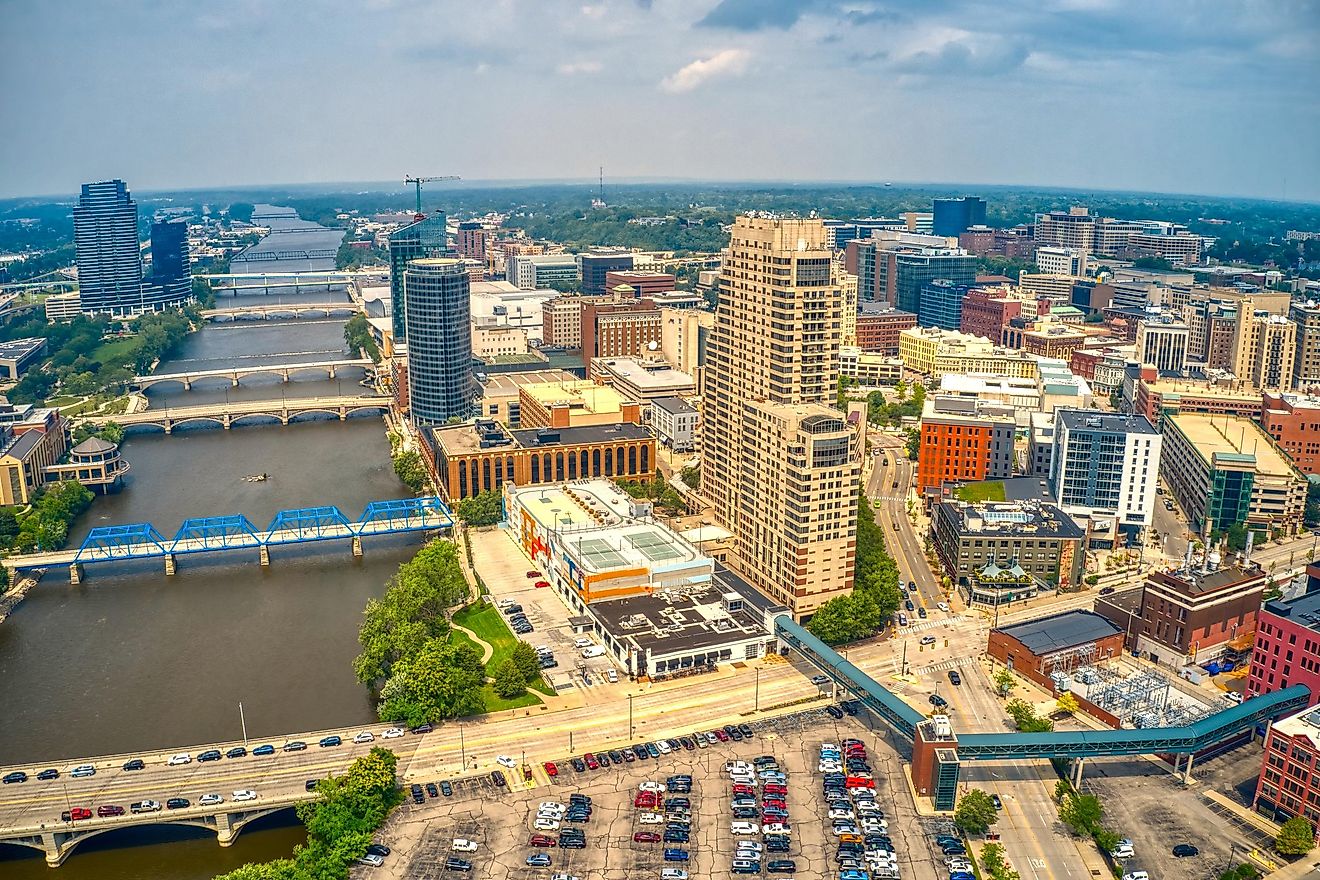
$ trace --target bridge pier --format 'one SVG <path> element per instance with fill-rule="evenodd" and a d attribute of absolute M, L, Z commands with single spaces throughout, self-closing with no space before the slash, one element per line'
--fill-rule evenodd
<path fill-rule="evenodd" d="M 168 435 L 172 434 L 173 424 L 172 420 L 167 416 L 163 421 L 163 425 L 164 433 Z"/>
<path fill-rule="evenodd" d="M 186 392 L 192 390 L 192 380 L 188 377 L 184 377 L 182 381 L 183 387 Z"/>
<path fill-rule="evenodd" d="M 363 555 L 363 549 L 361 535 L 354 535 L 351 542 L 352 550 L 352 554 L 354 558 L 361 558 Z"/>
<path fill-rule="evenodd" d="M 1084 764 L 1084 758 L 1079 757 L 1074 760 L 1074 764 L 1070 776 L 1072 784 L 1075 789 L 1080 789 L 1082 779 Z"/>
<path fill-rule="evenodd" d="M 222 415 L 222 419 L 221 423 L 224 430 L 231 430 L 233 416 L 227 412 Z"/>
<path fill-rule="evenodd" d="M 79 585 L 82 578 L 82 569 L 81 565 L 75 562 L 69 566 L 70 580 L 70 585 Z"/>
<path fill-rule="evenodd" d="M 237 830 L 233 827 L 232 818 L 232 814 L 226 813 L 219 813 L 214 816 L 218 840 L 221 847 L 226 847 L 231 846 L 237 836 Z"/>
<path fill-rule="evenodd" d="M 280 372 L 282 382 L 287 384 L 290 380 L 290 371 L 286 369 Z"/>
<path fill-rule="evenodd" d="M 328 374 L 328 378 L 332 381 L 336 379 L 336 369 L 333 365 L 329 367 Z"/>
<path fill-rule="evenodd" d="M 166 553 L 164 556 L 164 564 L 165 574 L 168 576 L 172 576 L 176 574 L 176 561 L 174 553 Z"/>
<path fill-rule="evenodd" d="M 340 421 L 346 421 L 347 415 L 347 408 L 341 405 L 338 409 L 338 417 Z"/>
<path fill-rule="evenodd" d="M 240 381 L 237 372 L 231 376 L 231 387 L 239 387 Z"/>
<path fill-rule="evenodd" d="M 269 567 L 270 563 L 269 548 L 263 545 L 259 547 L 259 562 L 262 567 Z"/>
<path fill-rule="evenodd" d="M 59 867 L 72 850 L 64 846 L 63 835 L 48 831 L 41 834 L 42 847 L 48 867 Z"/>

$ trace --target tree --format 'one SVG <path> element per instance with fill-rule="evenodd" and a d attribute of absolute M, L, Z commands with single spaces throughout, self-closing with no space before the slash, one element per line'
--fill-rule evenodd
<path fill-rule="evenodd" d="M 392 456 L 393 466 L 396 474 L 402 482 L 415 492 L 421 490 L 426 484 L 428 477 L 425 467 L 418 452 L 411 450 L 401 451 Z"/>
<path fill-rule="evenodd" d="M 1005 710 L 1015 722 L 1018 729 L 1024 732 L 1047 732 L 1053 730 L 1053 723 L 1048 719 L 1044 719 L 1037 716 L 1033 708 L 1022 699 L 1013 699 L 1006 704 Z"/>
<path fill-rule="evenodd" d="M 1103 815 L 1103 806 L 1096 796 L 1070 792 L 1059 807 L 1059 819 L 1078 836 L 1091 836 L 1100 829 Z"/>
<path fill-rule="evenodd" d="M 1280 854 L 1287 856 L 1299 856 L 1305 854 L 1315 847 L 1315 840 L 1314 829 L 1310 820 L 1305 817 L 1299 816 L 1288 820 L 1281 826 L 1275 841 L 1275 847 Z"/>
<path fill-rule="evenodd" d="M 493 674 L 493 688 L 496 694 L 502 698 L 507 699 L 515 698 L 526 692 L 526 681 L 517 664 L 511 659 L 506 659 L 495 670 Z"/>
<path fill-rule="evenodd" d="M 460 501 L 455 510 L 460 519 L 470 526 L 482 526 L 493 525 L 503 520 L 504 515 L 501 491 L 496 490 L 488 490 Z"/>
<path fill-rule="evenodd" d="M 985 834 L 998 818 L 998 813 L 989 794 L 979 789 L 971 789 L 958 800 L 953 819 L 955 825 L 967 834 Z"/>
<path fill-rule="evenodd" d="M 1260 870 L 1250 863 L 1242 863 L 1219 874 L 1219 880 L 1257 880 L 1261 875 Z"/>
<path fill-rule="evenodd" d="M 364 352 L 373 361 L 379 363 L 381 356 L 378 345 L 371 333 L 370 325 L 365 316 L 359 313 L 350 318 L 345 324 L 343 332 L 345 342 L 351 353 L 355 356 L 360 352 Z"/>
<path fill-rule="evenodd" d="M 1006 668 L 1002 668 L 996 672 L 993 682 L 997 691 L 1001 697 L 1006 697 L 1017 684 L 1016 680 L 1012 673 Z"/>
<path fill-rule="evenodd" d="M 381 689 L 378 716 L 383 720 L 404 720 L 410 727 L 426 722 L 435 723 L 444 719 L 475 714 L 484 708 L 482 689 L 485 682 L 485 670 L 475 649 L 466 644 L 458 645 L 439 640 L 427 641 L 415 656 L 403 658 L 394 664 L 392 673 Z"/>
<path fill-rule="evenodd" d="M 992 880 L 1020 880 L 1020 874 L 1009 866 L 1005 858 L 1005 851 L 1001 844 L 992 842 L 985 845 L 981 852 L 981 866 L 985 875 Z"/>
<path fill-rule="evenodd" d="M 1119 833 L 1110 829 L 1100 828 L 1094 832 L 1093 837 L 1098 847 L 1106 852 L 1111 852 L 1116 849 L 1120 842 L 1122 837 Z"/>
<path fill-rule="evenodd" d="M 1071 691 L 1067 691 L 1060 694 L 1056 701 L 1055 707 L 1055 711 L 1062 714 L 1070 715 L 1075 713 L 1080 710 L 1080 705 L 1075 695 Z"/>
<path fill-rule="evenodd" d="M 856 620 L 853 614 L 854 603 L 853 596 L 837 596 L 822 604 L 807 623 L 807 630 L 828 645 L 837 645 L 856 641 L 867 636 L 872 632 Z"/>
<path fill-rule="evenodd" d="M 535 682 L 540 678 L 541 672 L 540 657 L 533 647 L 527 643 L 520 640 L 515 646 L 510 656 L 511 661 L 515 664 L 525 683 L 530 684 Z"/>

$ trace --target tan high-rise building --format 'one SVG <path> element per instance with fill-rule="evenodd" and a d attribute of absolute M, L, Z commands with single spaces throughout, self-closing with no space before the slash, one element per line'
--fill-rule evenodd
<path fill-rule="evenodd" d="M 853 582 L 856 535 L 856 496 L 860 475 L 860 434 L 839 411 L 828 405 L 837 388 L 844 294 L 833 275 L 827 234 L 822 220 L 745 216 L 737 218 L 721 266 L 719 303 L 708 345 L 703 378 L 701 454 L 701 487 L 719 521 L 736 536 L 730 563 L 768 596 L 790 608 L 798 619 L 809 616 L 828 599 L 849 593 Z"/>
<path fill-rule="evenodd" d="M 1309 389 L 1320 387 L 1320 308 L 1313 300 L 1291 305 L 1289 316 L 1297 326 L 1296 337 L 1296 352 L 1294 364 L 1295 387 L 1302 389 Z"/>
<path fill-rule="evenodd" d="M 1238 378 L 1251 382 L 1257 389 L 1288 391 L 1293 389 L 1296 348 L 1297 324 L 1283 315 L 1269 314 L 1263 310 L 1239 315 L 1234 372 Z"/>

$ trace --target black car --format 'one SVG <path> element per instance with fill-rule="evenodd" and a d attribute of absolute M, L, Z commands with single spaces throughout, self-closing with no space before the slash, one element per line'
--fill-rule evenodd
<path fill-rule="evenodd" d="M 472 870 L 472 863 L 464 859 L 451 856 L 445 859 L 443 867 L 446 871 L 469 872 Z"/>
<path fill-rule="evenodd" d="M 992 794 L 991 796 L 992 802 L 996 810 L 1003 810 L 1003 805 L 1002 800 L 998 794 Z"/>
<path fill-rule="evenodd" d="M 421 794 L 423 790 L 422 785 L 417 783 L 410 784 L 410 793 L 415 796 Z"/>
<path fill-rule="evenodd" d="M 784 859 L 782 860 L 771 860 L 766 865 L 767 872 L 774 873 L 791 873 L 796 871 L 796 863 L 792 860 Z"/>
<path fill-rule="evenodd" d="M 197 756 L 197 760 L 200 762 L 211 762 L 221 760 L 223 756 L 219 750 L 213 749 L 201 752 Z"/>
<path fill-rule="evenodd" d="M 59 771 L 53 768 L 51 769 L 44 770 L 37 774 L 36 779 L 43 781 L 51 780 L 59 778 Z"/>
<path fill-rule="evenodd" d="M 174 797 L 167 800 L 165 804 L 167 809 L 181 809 L 190 807 L 191 803 L 188 799 L 180 797 Z"/>
<path fill-rule="evenodd" d="M 608 754 L 613 763 L 617 765 L 624 763 L 625 758 L 622 752 L 616 749 L 608 751 Z"/>
<path fill-rule="evenodd" d="M 665 799 L 664 804 L 666 809 L 686 808 L 690 808 L 691 804 L 689 799 L 685 797 L 680 797 L 676 798 L 669 798 Z"/>
<path fill-rule="evenodd" d="M 923 606 L 917 608 L 917 613 L 919 618 L 926 619 L 928 615 L 926 608 Z"/>
<path fill-rule="evenodd" d="M 640 744 L 633 747 L 633 751 L 637 758 L 644 760 L 650 757 L 649 752 L 644 744 Z"/>
<path fill-rule="evenodd" d="M 828 705 L 825 710 L 830 716 L 836 719 L 841 719 L 845 716 L 843 710 L 837 706 L 833 705 Z"/>
<path fill-rule="evenodd" d="M 453 790 L 451 783 L 447 781 L 442 781 L 439 785 L 442 794 L 446 797 L 452 796 Z"/>
<path fill-rule="evenodd" d="M 226 758 L 231 759 L 245 757 L 247 754 L 247 749 L 241 746 L 237 747 L 231 748 L 224 754 Z"/>
<path fill-rule="evenodd" d="M 26 782 L 28 778 L 27 774 L 22 771 L 14 771 L 5 775 L 2 780 L 3 784 L 20 783 Z"/>
<path fill-rule="evenodd" d="M 947 700 L 937 694 L 931 694 L 928 699 L 932 705 L 942 708 L 947 706 L 948 704 Z"/>
<path fill-rule="evenodd" d="M 961 676 L 958 670 L 954 669 L 948 671 L 948 677 L 950 682 L 954 685 L 961 685 L 962 681 Z"/>
<path fill-rule="evenodd" d="M 410 733 L 417 734 L 425 734 L 433 731 L 433 725 L 428 722 L 412 727 Z"/>
<path fill-rule="evenodd" d="M 607 752 L 602 751 L 595 754 L 600 768 L 608 768 L 612 763 Z"/>
<path fill-rule="evenodd" d="M 585 762 L 580 758 L 576 758 L 571 759 L 570 763 L 574 770 L 580 773 L 585 772 L 587 768 Z"/>
<path fill-rule="evenodd" d="M 624 748 L 621 753 L 623 758 L 626 763 L 632 763 L 637 760 L 635 752 L 632 748 Z"/>
<path fill-rule="evenodd" d="M 383 858 L 388 856 L 392 853 L 390 847 L 380 844 L 372 843 L 366 849 L 366 854 L 375 855 Z"/>
<path fill-rule="evenodd" d="M 319 742 L 319 747 L 324 748 L 338 746 L 342 744 L 342 738 L 337 735 L 331 735 L 322 738 Z"/>
<path fill-rule="evenodd" d="M 490 774 L 490 778 L 493 784 L 494 784 L 498 787 L 505 787 L 507 784 L 504 774 L 499 770 L 493 770 Z"/>
<path fill-rule="evenodd" d="M 905 609 L 910 612 L 915 611 L 915 605 L 910 598 L 904 602 Z"/>
<path fill-rule="evenodd" d="M 731 810 L 731 815 L 734 820 L 750 820 L 759 818 L 759 811 L 753 807 L 736 807 Z"/>
<path fill-rule="evenodd" d="M 141 759 L 131 759 L 124 764 L 122 768 L 125 771 L 137 771 L 145 769 L 145 762 Z"/>
<path fill-rule="evenodd" d="M 285 744 L 283 747 L 283 751 L 290 752 L 302 751 L 307 749 L 307 744 L 302 741 L 293 741 Z"/>
<path fill-rule="evenodd" d="M 750 725 L 744 723 L 737 725 L 737 728 L 744 738 L 749 739 L 754 738 L 754 732 Z"/>
<path fill-rule="evenodd" d="M 425 790 L 428 796 L 435 798 L 439 796 L 439 790 L 437 784 L 433 782 L 425 783 Z"/>
<path fill-rule="evenodd" d="M 309 779 L 305 781 L 305 790 L 311 792 L 309 791 L 314 791 L 319 781 L 318 779 Z"/>
<path fill-rule="evenodd" d="M 590 806 L 593 802 L 591 797 L 589 796 L 578 793 L 573 793 L 569 795 L 569 801 L 570 805 L 582 804 L 583 805 Z"/>
<path fill-rule="evenodd" d="M 1185 843 L 1174 846 L 1172 850 L 1172 855 L 1177 858 L 1193 857 L 1199 855 L 1199 850 L 1195 845 Z"/>

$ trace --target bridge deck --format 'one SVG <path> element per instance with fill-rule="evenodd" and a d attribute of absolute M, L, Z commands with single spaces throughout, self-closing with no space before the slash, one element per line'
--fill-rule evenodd
<path fill-rule="evenodd" d="M 156 374 L 134 377 L 133 382 L 138 385 L 151 384 L 167 381 L 193 381 L 204 378 L 219 377 L 225 378 L 266 373 L 279 373 L 313 369 L 320 369 L 356 367 L 370 368 L 376 364 L 368 358 L 357 358 L 281 364 L 269 364 Z M 354 308 L 350 305 L 344 305 L 345 309 Z"/>

